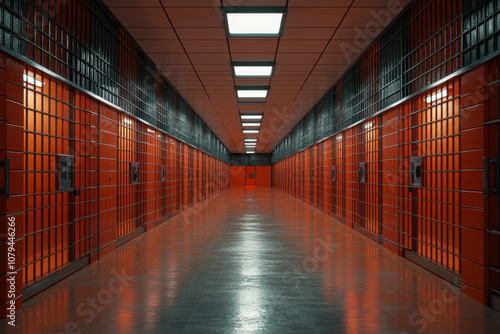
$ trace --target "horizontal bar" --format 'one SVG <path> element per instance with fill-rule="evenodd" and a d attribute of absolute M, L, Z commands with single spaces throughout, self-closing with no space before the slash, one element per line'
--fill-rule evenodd
<path fill-rule="evenodd" d="M 493 125 L 500 124 L 500 119 L 498 119 L 496 120 L 484 123 L 484 126 Z"/>
<path fill-rule="evenodd" d="M 59 270 L 55 272 L 46 278 L 34 284 L 27 287 L 23 288 L 23 302 L 30 298 L 46 289 L 67 277 L 91 263 L 90 262 L 90 255 L 74 262 Z"/>
<path fill-rule="evenodd" d="M 458 275 L 451 272 L 446 269 L 439 266 L 422 257 L 416 253 L 407 249 L 403 249 L 403 256 L 407 259 L 424 268 L 432 272 L 438 276 L 455 285 L 459 287 L 461 286 L 461 277 Z"/>

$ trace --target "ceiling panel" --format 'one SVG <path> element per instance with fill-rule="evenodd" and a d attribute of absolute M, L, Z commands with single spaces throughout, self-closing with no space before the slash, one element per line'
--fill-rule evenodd
<path fill-rule="evenodd" d="M 229 41 L 230 53 L 243 53 L 248 55 L 252 55 L 254 53 L 270 53 L 274 54 L 276 51 L 278 43 L 278 39 L 276 38 L 267 39 L 251 38 L 230 38 Z"/>
<path fill-rule="evenodd" d="M 395 1 L 379 0 L 355 0 L 353 6 L 354 7 L 380 7 L 386 9 L 392 10 L 394 8 L 398 8 L 405 7 L 412 0 L 399 0 Z"/>
<path fill-rule="evenodd" d="M 326 39 L 330 39 L 336 29 L 335 27 L 325 28 L 310 28 L 312 27 L 304 28 L 297 28 L 287 27 L 283 33 L 282 40 L 295 39 L 304 39 L 308 40 L 315 39 L 325 40 Z"/>
<path fill-rule="evenodd" d="M 174 53 L 182 53 L 183 51 L 182 45 L 176 40 L 159 40 L 161 41 L 153 40 L 137 40 L 139 44 L 148 54 L 167 53 L 171 52 Z"/>
<path fill-rule="evenodd" d="M 329 40 L 282 40 L 280 42 L 278 52 L 285 52 L 290 53 L 294 52 L 298 53 L 303 52 L 313 53 L 317 55 L 321 53 L 327 44 Z"/>
<path fill-rule="evenodd" d="M 137 40 L 177 40 L 177 36 L 172 28 L 128 28 L 129 33 Z"/>
<path fill-rule="evenodd" d="M 312 27 L 320 27 L 329 28 L 339 26 L 341 20 L 344 15 L 347 8 L 333 8 L 329 7 L 319 8 L 307 8 L 289 8 L 286 20 L 285 29 L 291 27 L 297 28 Z"/>
<path fill-rule="evenodd" d="M 118 7 L 161 7 L 161 5 L 158 0 L 142 0 L 139 2 L 136 0 L 105 0 L 106 5 L 111 8 Z"/>
<path fill-rule="evenodd" d="M 289 7 L 349 7 L 353 0 L 334 0 L 336 1 L 328 0 L 313 0 L 315 1 L 307 0 L 289 0 Z"/>
<path fill-rule="evenodd" d="M 390 13 L 386 8 L 372 7 L 364 7 L 360 8 L 356 7 L 350 9 L 342 23 L 342 27 L 347 28 L 353 28 L 358 27 L 367 32 L 371 31 L 375 27 L 385 27 L 392 19 L 396 15 L 385 15 Z M 370 27 L 366 30 L 365 27 Z"/>
<path fill-rule="evenodd" d="M 270 83 L 271 79 L 269 78 L 235 78 L 234 81 L 235 85 L 240 86 L 248 85 L 259 86 L 268 86 Z"/>
<path fill-rule="evenodd" d="M 324 53 L 321 57 L 318 62 L 318 65 L 333 64 L 340 64 L 344 65 L 345 64 L 350 65 L 349 59 L 347 57 L 346 58 L 344 53 Z"/>
<path fill-rule="evenodd" d="M 185 40 L 183 44 L 188 54 L 197 53 L 228 53 L 228 48 L 226 40 Z"/>
<path fill-rule="evenodd" d="M 169 22 L 163 11 L 158 8 L 150 7 L 116 7 L 111 9 L 114 14 L 126 28 L 160 28 L 171 27 Z"/>
<path fill-rule="evenodd" d="M 161 54 L 149 54 L 150 57 L 157 65 L 162 64 L 169 65 L 190 64 L 188 58 L 185 53 L 163 53 Z"/>
<path fill-rule="evenodd" d="M 180 40 L 202 40 L 209 39 L 211 40 L 218 39 L 226 41 L 226 33 L 224 29 L 219 27 L 217 28 L 206 28 L 201 29 L 195 28 L 177 28 L 176 31 L 179 36 Z"/>
<path fill-rule="evenodd" d="M 214 7 L 196 7 L 192 8 L 168 8 L 167 12 L 171 20 L 174 27 L 202 28 L 211 27 L 223 27 L 223 21 L 220 15 L 220 8 Z"/>
<path fill-rule="evenodd" d="M 211 7 L 213 2 L 210 0 L 161 0 L 161 1 L 165 7 Z M 158 0 L 154 1 L 158 2 Z M 136 1 L 138 0 L 133 0 Z"/>
<path fill-rule="evenodd" d="M 264 113 L 261 132 L 258 136 L 257 153 L 270 153 L 305 114 L 341 76 L 344 72 L 359 56 L 385 26 L 388 20 L 396 15 L 409 0 L 401 0 L 401 5 L 391 1 L 375 0 L 222 0 L 225 6 L 289 6 L 282 38 L 227 38 L 220 0 L 103 0 L 169 80 L 232 153 L 244 153 L 243 138 L 239 113 Z M 277 61 L 273 78 L 233 78 L 231 61 Z M 238 103 L 234 85 L 269 85 L 270 89 L 266 103 Z M 378 26 L 375 33 L 367 33 L 365 27 L 367 23 Z"/>
<path fill-rule="evenodd" d="M 225 7 L 252 6 L 275 6 L 282 7 L 286 5 L 287 0 L 223 0 L 223 4 Z M 218 0 L 215 1 L 219 2 Z"/>
<path fill-rule="evenodd" d="M 237 62 L 270 62 L 274 61 L 276 55 L 275 51 L 271 51 L 273 52 L 261 53 L 263 52 L 256 53 L 258 52 L 247 53 L 249 52 L 243 53 L 237 53 L 233 52 L 231 53 L 232 59 L 232 61 Z"/>

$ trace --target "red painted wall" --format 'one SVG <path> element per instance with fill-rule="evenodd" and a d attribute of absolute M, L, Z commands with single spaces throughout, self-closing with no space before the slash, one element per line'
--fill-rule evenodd
<path fill-rule="evenodd" d="M 271 187 L 271 166 L 230 166 L 230 187 L 244 187 L 248 185 L 250 186 L 263 187 Z M 247 175 L 255 173 L 255 179 L 247 178 Z"/>
<path fill-rule="evenodd" d="M 16 292 L 14 298 L 8 297 L 6 287 L 0 293 L 0 315 L 5 317 L 10 300 L 16 299 L 16 307 L 21 307 L 23 289 L 43 280 L 69 264 L 84 259 L 95 261 L 135 235 L 150 229 L 186 208 L 227 188 L 229 169 L 228 165 L 130 117 L 111 107 L 69 87 L 45 74 L 26 67 L 22 62 L 0 53 L 0 127 L 0 161 L 9 156 L 11 163 L 11 197 L 7 199 L 0 195 L 0 221 L 5 229 L 7 219 L 16 219 L 16 265 L 10 269 L 5 262 L 0 267 L 1 282 L 6 283 L 7 272 L 16 271 Z M 58 155 L 70 155 L 75 157 L 75 189 L 81 190 L 78 197 L 71 191 L 60 191 L 58 183 Z M 130 162 L 140 162 L 139 183 L 131 183 Z M 24 73 L 44 83 L 41 87 L 25 84 L 23 80 Z M 0 246 L 4 255 L 7 251 L 5 230 L 1 235 Z M 205 165 L 205 173 L 198 173 L 199 164 Z M 0 188 L 5 187 L 1 176 Z M 161 167 L 165 167 L 164 181 Z M 204 176 L 205 186 L 200 180 Z"/>

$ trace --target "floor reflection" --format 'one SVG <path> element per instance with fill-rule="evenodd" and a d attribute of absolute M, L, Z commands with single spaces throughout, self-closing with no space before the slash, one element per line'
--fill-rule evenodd
<path fill-rule="evenodd" d="M 87 267 L 27 301 L 17 315 L 17 327 L 8 333 L 107 333 L 354 333 L 497 333 L 500 326 L 500 314 L 479 304 L 436 276 L 385 249 L 306 204 L 279 191 L 241 188 L 228 190 L 192 208 L 126 244 L 96 263 Z"/>

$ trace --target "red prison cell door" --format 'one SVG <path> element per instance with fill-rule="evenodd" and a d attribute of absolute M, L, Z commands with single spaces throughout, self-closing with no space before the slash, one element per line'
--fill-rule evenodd
<path fill-rule="evenodd" d="M 382 226 L 381 222 L 382 212 L 382 175 L 381 170 L 382 158 L 381 135 L 381 128 L 379 125 L 379 118 L 374 118 L 358 126 L 357 144 L 358 180 L 357 184 L 358 188 L 357 195 L 357 219 L 356 223 L 370 233 L 369 236 L 379 241 L 378 236 L 382 234 Z"/>
<path fill-rule="evenodd" d="M 346 168 L 345 163 L 346 155 L 344 135 L 341 133 L 333 138 L 332 149 L 332 166 L 330 172 L 330 176 L 332 187 L 331 191 L 332 195 L 331 212 L 335 217 L 345 223 L 345 205 L 346 207 L 345 192 L 346 187 L 345 180 L 345 172 Z"/>
<path fill-rule="evenodd" d="M 118 130 L 118 208 L 117 237 L 120 238 L 126 236 L 134 231 L 139 227 L 143 225 L 143 184 L 145 184 L 145 164 L 143 160 L 143 141 L 142 124 L 134 119 L 121 114 L 119 115 Z"/>
<path fill-rule="evenodd" d="M 487 226 L 488 230 L 489 254 L 486 254 L 489 259 L 489 291 L 490 304 L 498 310 L 500 307 L 500 85 L 497 80 L 500 76 L 500 63 L 498 61 L 490 65 L 489 72 L 493 74 L 493 77 L 496 83 L 488 88 L 490 95 L 488 113 L 485 125 L 486 129 L 485 133 L 490 133 L 486 140 L 487 149 L 483 158 L 483 195 L 488 209 Z M 480 148 L 481 144 L 477 139 L 469 142 L 469 148 Z M 476 128 L 468 131 L 473 135 L 477 133 Z M 476 166 L 474 162 L 470 161 L 462 163 Z M 471 107 L 471 114 L 475 112 Z M 473 160 L 477 160 L 476 156 Z"/>
<path fill-rule="evenodd" d="M 255 166 L 246 166 L 245 169 L 245 173 L 246 177 L 245 178 L 245 182 L 246 186 L 255 186 L 256 184 L 255 180 L 256 178 L 256 170 Z"/>
<path fill-rule="evenodd" d="M 404 104 L 400 117 L 400 166 L 401 176 L 399 193 L 401 232 L 403 247 L 407 249 L 404 253 L 406 257 L 410 258 L 433 271 L 436 266 L 442 268 L 438 273 L 444 278 L 455 280 L 454 274 L 460 274 L 460 150 L 460 127 L 459 88 L 455 81 L 436 88 Z"/>
<path fill-rule="evenodd" d="M 57 272 L 71 263 L 86 257 L 96 251 L 97 243 L 98 200 L 93 195 L 97 190 L 98 171 L 91 167 L 98 157 L 97 142 L 97 134 L 99 103 L 72 90 L 56 81 L 30 70 L 25 74 L 44 84 L 38 87 L 26 81 L 24 93 L 25 116 L 24 121 L 25 147 L 25 214 L 26 229 L 23 280 L 23 292 L 25 297 L 38 292 L 27 288 Z M 109 138 L 113 139 L 114 133 Z"/>

